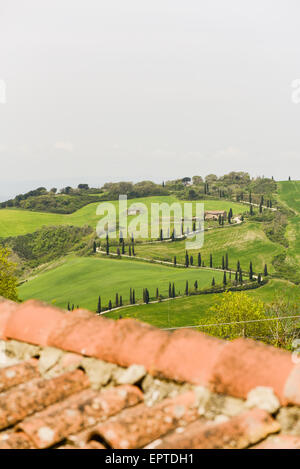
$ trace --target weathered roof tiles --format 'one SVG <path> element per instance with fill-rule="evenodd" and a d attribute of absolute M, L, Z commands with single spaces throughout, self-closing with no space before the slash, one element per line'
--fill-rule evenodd
<path fill-rule="evenodd" d="M 84 310 L 67 312 L 33 300 L 19 305 L 9 301 L 0 301 L 0 339 L 4 358 L 0 364 L 0 449 L 59 448 L 63 449 L 148 448 L 300 448 L 300 366 L 294 363 L 290 353 L 250 340 L 240 339 L 230 342 L 217 339 L 196 331 L 180 330 L 172 333 L 160 330 L 132 319 L 113 321 Z"/>

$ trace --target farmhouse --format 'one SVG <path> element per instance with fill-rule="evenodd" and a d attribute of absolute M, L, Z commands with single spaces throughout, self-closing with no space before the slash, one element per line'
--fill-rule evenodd
<path fill-rule="evenodd" d="M 129 216 L 139 215 L 141 212 L 141 210 L 133 207 L 134 208 L 128 208 L 127 213 L 128 217 Z"/>
<path fill-rule="evenodd" d="M 225 221 L 227 218 L 227 213 L 226 211 L 222 211 L 218 210 L 220 211 L 205 211 L 205 212 L 204 216 L 205 220 L 216 220 L 216 222 L 219 218 L 220 215 Z"/>

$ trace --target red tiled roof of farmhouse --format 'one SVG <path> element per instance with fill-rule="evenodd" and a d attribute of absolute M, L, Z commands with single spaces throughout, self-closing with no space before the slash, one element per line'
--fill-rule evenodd
<path fill-rule="evenodd" d="M 68 312 L 32 300 L 19 304 L 4 300 L 0 304 L 0 448 L 92 448 L 96 449 L 115 448 L 237 448 L 300 448 L 300 365 L 294 364 L 290 353 L 247 339 L 223 341 L 196 331 L 180 330 L 173 332 L 163 331 L 132 319 L 111 320 L 83 310 Z"/>

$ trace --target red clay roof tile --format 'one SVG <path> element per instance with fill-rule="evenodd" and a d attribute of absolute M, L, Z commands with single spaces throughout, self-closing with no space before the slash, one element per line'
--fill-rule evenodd
<path fill-rule="evenodd" d="M 105 358 L 109 361 L 116 363 L 121 366 L 129 366 L 132 364 L 139 364 L 144 366 L 149 371 L 153 370 L 156 360 L 166 343 L 169 336 L 168 332 L 160 330 L 149 325 L 136 320 L 127 318 L 116 321 L 116 325 L 114 329 L 111 339 L 113 342 L 113 348 L 111 349 L 110 356 Z"/>
<path fill-rule="evenodd" d="M 285 383 L 284 392 L 284 404 L 294 404 L 299 406 L 300 404 L 300 366 L 298 365 L 294 365 L 294 367 L 288 377 Z M 292 358 L 290 355 L 290 359 L 292 362 Z"/>
<path fill-rule="evenodd" d="M 205 385 L 209 382 L 214 366 L 220 355 L 228 344 L 226 342 L 204 334 L 200 332 L 185 330 L 178 330 L 170 335 L 168 342 L 155 363 L 155 371 L 165 377 L 179 381 L 185 382 L 186 381 L 194 384 Z"/>
<path fill-rule="evenodd" d="M 110 354 L 110 350 L 113 349 L 114 345 L 111 338 L 116 322 L 107 318 L 95 317 L 85 318 L 75 312 L 75 315 L 67 314 L 64 319 L 52 333 L 49 338 L 48 345 L 72 352 L 78 353 L 83 355 L 100 358 Z"/>
<path fill-rule="evenodd" d="M 211 386 L 214 392 L 228 394 L 237 397 L 246 398 L 249 391 L 258 386 L 264 386 L 272 388 L 282 404 L 286 403 L 284 392 L 285 383 L 294 366 L 291 359 L 291 354 L 282 350 L 277 349 L 249 339 L 236 339 L 228 344 L 223 350 L 214 368 L 211 380 Z"/>
<path fill-rule="evenodd" d="M 265 440 L 254 446 L 250 449 L 300 449 L 300 437 L 296 436 L 280 434 L 280 435 L 271 436 Z"/>
<path fill-rule="evenodd" d="M 89 386 L 89 381 L 86 375 L 80 370 L 76 370 L 48 380 L 42 379 L 36 379 L 20 385 L 4 393 L 0 393 L 0 429 L 6 428 L 20 421 L 29 415 L 41 410 L 57 401 L 62 400 L 68 396 Z"/>
<path fill-rule="evenodd" d="M 7 300 L 5 300 L 0 297 L 0 340 L 4 340 L 7 338 L 5 333 L 6 325 L 10 316 L 11 312 L 15 310 L 18 306 L 18 304 L 14 302 Z"/>
<path fill-rule="evenodd" d="M 8 391 L 7 390 L 12 387 L 41 376 L 38 369 L 38 360 L 32 358 L 31 360 L 24 362 L 11 366 L 0 369 L 0 392 Z"/>
<path fill-rule="evenodd" d="M 279 424 L 265 411 L 258 409 L 253 409 L 222 423 L 205 423 L 198 421 L 189 424 L 184 430 L 180 428 L 176 431 L 149 446 L 150 448 L 161 449 L 239 449 L 246 448 L 261 440 L 270 434 L 277 432 L 280 428 Z"/>
<path fill-rule="evenodd" d="M 18 340 L 32 344 L 43 346 L 48 346 L 48 336 L 57 328 L 64 317 L 64 312 L 58 309 L 35 300 L 29 300 L 15 308 L 17 309 L 12 310 L 5 327 L 4 333 L 7 338 Z"/>
<path fill-rule="evenodd" d="M 22 422 L 18 427 L 28 435 L 38 448 L 46 448 L 58 443 L 63 440 L 69 435 L 79 432 L 86 428 L 93 426 L 102 419 L 106 418 L 120 411 L 127 406 L 135 405 L 143 399 L 143 394 L 138 388 L 128 385 L 108 389 L 99 393 L 90 389 L 86 390 L 50 407 L 43 411 L 36 414 Z"/>
<path fill-rule="evenodd" d="M 164 345 L 168 337 L 168 333 L 132 319 L 127 319 L 116 321 L 101 317 L 79 318 L 76 316 L 72 319 L 68 313 L 58 329 L 52 333 L 47 344 L 55 347 L 112 362 L 122 366 L 128 366 L 132 364 L 139 364 L 144 365 L 146 369 L 150 371 L 153 367 L 156 356 Z"/>
<path fill-rule="evenodd" d="M 199 417 L 196 405 L 196 397 L 194 392 L 191 391 L 172 398 L 165 399 L 160 403 L 152 407 L 148 407 L 143 404 L 124 411 L 120 414 L 95 428 L 91 434 L 89 440 L 99 436 L 113 448 L 124 449 L 141 448 L 150 442 L 180 425 L 184 425 L 195 420 Z"/>
<path fill-rule="evenodd" d="M 6 433 L 0 433 L 0 450 L 3 449 L 35 449 L 35 447 L 33 443 L 30 439 L 25 433 L 21 432 L 10 432 Z"/>

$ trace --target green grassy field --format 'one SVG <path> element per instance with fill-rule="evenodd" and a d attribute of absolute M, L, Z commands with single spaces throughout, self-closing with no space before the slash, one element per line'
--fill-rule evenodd
<path fill-rule="evenodd" d="M 291 209 L 295 211 L 296 214 L 300 215 L 300 181 L 283 181 L 278 183 L 278 195 L 280 200 L 287 206 Z"/>
<path fill-rule="evenodd" d="M 143 288 L 148 288 L 151 296 L 155 295 L 157 286 L 161 295 L 167 295 L 169 282 L 175 282 L 176 293 L 184 292 L 186 279 L 192 288 L 196 279 L 200 289 L 210 286 L 214 276 L 217 283 L 221 283 L 223 277 L 222 273 L 198 270 L 189 270 L 126 260 L 111 259 L 91 257 L 87 258 L 71 257 L 65 259 L 63 263 L 52 269 L 41 273 L 37 276 L 23 284 L 19 289 L 19 295 L 21 299 L 36 298 L 65 308 L 69 301 L 75 305 L 96 311 L 98 298 L 100 294 L 103 306 L 111 299 L 114 305 L 116 293 L 122 295 L 124 303 L 129 301 L 129 288 L 135 288 L 136 297 L 139 301 L 142 297 Z"/>
<path fill-rule="evenodd" d="M 124 317 L 132 317 L 151 324 L 158 327 L 181 327 L 189 325 L 193 325 L 202 324 L 210 314 L 208 309 L 218 300 L 219 294 L 205 295 L 191 296 L 154 304 L 140 305 L 121 309 L 105 314 L 105 316 L 116 319 L 121 315 Z M 277 280 L 271 280 L 268 284 L 258 289 L 245 292 L 250 296 L 255 299 L 268 303 L 273 301 L 277 295 L 282 298 L 297 304 L 299 301 L 299 287 L 285 281 Z M 239 292 L 235 292 L 234 295 L 239 295 Z"/>
<path fill-rule="evenodd" d="M 283 204 L 294 212 L 295 216 L 289 217 L 287 230 L 286 231 L 286 237 L 289 243 L 289 247 L 287 251 L 287 262 L 291 269 L 295 269 L 300 270 L 300 181 L 285 181 L 279 183 L 278 197 Z"/>
<path fill-rule="evenodd" d="M 240 260 L 242 268 L 246 271 L 248 270 L 250 261 L 252 261 L 255 272 L 262 272 L 266 262 L 269 268 L 270 274 L 274 269 L 272 265 L 272 260 L 275 255 L 284 251 L 283 247 L 270 241 L 263 231 L 259 223 L 249 222 L 244 224 L 227 228 L 214 230 L 205 232 L 204 244 L 202 248 L 196 251 L 190 250 L 189 254 L 194 256 L 194 265 L 196 265 L 198 252 L 199 250 L 207 267 L 209 264 L 209 255 L 213 254 L 213 266 L 218 267 L 222 266 L 222 256 L 228 253 L 229 257 L 229 267 L 236 270 L 237 261 Z M 178 263 L 184 263 L 185 257 L 185 241 L 177 241 L 173 242 L 158 243 L 147 245 L 136 245 L 135 254 L 140 257 L 151 258 L 169 261 L 173 261 L 175 255 Z M 112 248 L 112 252 L 116 249 Z"/>
<path fill-rule="evenodd" d="M 78 226 L 89 225 L 95 228 L 98 222 L 102 217 L 95 214 L 99 203 L 92 203 L 71 214 L 66 215 L 49 213 L 33 212 L 24 210 L 12 209 L 0 209 L 0 238 L 5 237 L 21 235 L 35 231 L 45 225 L 60 225 L 65 224 Z M 213 200 L 199 201 L 204 204 L 206 210 L 215 210 L 220 209 L 228 211 L 232 208 L 235 215 L 242 213 L 246 210 L 245 206 L 233 202 Z M 171 204 L 179 201 L 182 206 L 185 201 L 180 201 L 174 197 L 168 196 L 159 196 L 146 198 L 132 199 L 128 200 L 128 207 L 140 203 L 144 203 L 149 211 L 150 218 L 150 207 L 151 203 L 167 203 Z M 110 202 L 115 206 L 118 220 L 118 200 Z M 127 218 L 129 222 L 135 218 L 133 215 Z"/>

